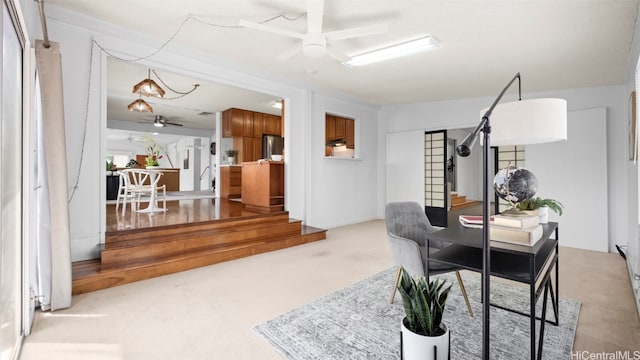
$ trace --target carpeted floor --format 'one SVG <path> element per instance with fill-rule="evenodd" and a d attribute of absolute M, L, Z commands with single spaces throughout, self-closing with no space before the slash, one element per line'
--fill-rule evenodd
<path fill-rule="evenodd" d="M 288 359 L 399 359 L 399 335 L 400 321 L 404 315 L 399 294 L 393 306 L 389 301 L 395 273 L 394 269 L 387 270 L 257 326 L 253 329 L 260 334 Z M 479 359 L 482 347 L 482 305 L 480 301 L 480 276 L 466 274 L 464 280 L 475 316 L 471 318 L 468 313 L 458 285 L 454 283 L 443 320 L 449 326 L 451 333 L 451 359 Z M 529 317 L 492 307 L 491 316 L 491 359 L 525 359 L 530 357 Z M 580 307 L 580 303 L 571 300 L 560 299 L 560 326 L 546 325 L 545 333 L 543 359 L 570 359 Z M 528 288 L 491 282 L 492 302 L 526 312 L 529 305 Z M 440 276 L 455 282 L 455 275 L 451 273 Z M 549 302 L 547 316 L 550 320 L 553 316 Z M 537 303 L 540 312 L 542 297 Z M 535 325 L 538 332 L 540 322 Z"/>

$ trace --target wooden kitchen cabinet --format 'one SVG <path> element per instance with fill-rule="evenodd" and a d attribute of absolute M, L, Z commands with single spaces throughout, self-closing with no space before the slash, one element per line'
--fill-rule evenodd
<path fill-rule="evenodd" d="M 232 108 L 231 109 L 225 110 L 222 114 L 222 137 L 229 138 L 227 137 L 243 136 L 244 132 L 244 115 L 245 111 L 240 109 Z"/>
<path fill-rule="evenodd" d="M 268 114 L 263 114 L 263 134 L 268 135 L 272 135 L 281 136 L 282 131 L 281 128 L 281 117 L 279 116 Z"/>
<path fill-rule="evenodd" d="M 242 166 L 232 165 L 227 166 L 221 166 L 220 169 L 221 178 L 220 181 L 220 196 L 223 198 L 240 198 L 242 191 Z"/>
<path fill-rule="evenodd" d="M 336 140 L 340 140 L 345 139 L 345 135 L 346 133 L 345 131 L 346 119 L 341 117 L 335 116 L 335 129 L 334 136 Z"/>
<path fill-rule="evenodd" d="M 262 138 L 263 134 L 264 120 L 264 116 L 265 114 L 258 112 L 253 112 L 253 137 L 256 138 Z"/>
<path fill-rule="evenodd" d="M 325 115 L 325 144 L 327 144 L 325 148 L 325 156 L 331 156 L 332 151 L 329 145 L 327 145 L 332 141 L 345 141 L 348 149 L 355 149 L 355 121 L 354 119 L 328 114 Z"/>
<path fill-rule="evenodd" d="M 270 211 L 279 211 L 283 209 L 284 201 L 284 162 L 280 161 L 276 162 L 272 161 L 258 163 L 256 162 L 243 162 L 242 181 L 243 185 L 242 190 L 242 203 L 249 208 L 254 207 Z"/>
<path fill-rule="evenodd" d="M 254 123 L 253 112 L 249 111 L 243 110 L 244 114 L 243 115 L 243 136 L 248 137 L 253 137 L 254 131 Z"/>
<path fill-rule="evenodd" d="M 345 119 L 345 136 L 347 148 L 352 149 L 356 148 L 355 147 L 355 120 L 351 119 Z"/>
<path fill-rule="evenodd" d="M 326 124 L 325 129 L 325 133 L 326 143 L 329 143 L 329 141 L 335 140 L 335 124 L 336 126 L 335 116 L 328 114 L 326 115 L 325 124 Z"/>
<path fill-rule="evenodd" d="M 238 162 L 249 162 L 256 161 L 262 158 L 262 138 L 244 137 L 234 137 L 233 144 L 234 142 L 234 148 L 239 151 L 238 156 Z"/>

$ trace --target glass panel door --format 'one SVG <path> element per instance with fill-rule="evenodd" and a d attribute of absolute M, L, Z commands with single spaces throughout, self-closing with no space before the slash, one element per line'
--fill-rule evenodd
<path fill-rule="evenodd" d="M 2 83 L 0 108 L 2 116 L 0 126 L 0 295 L 0 360 L 13 359 L 21 339 L 21 276 L 22 212 L 22 109 L 23 104 L 22 93 L 22 82 L 23 47 L 8 10 L 7 4 L 2 1 L 2 67 L 0 78 Z"/>
<path fill-rule="evenodd" d="M 446 186 L 447 182 L 446 166 L 447 156 L 447 133 L 445 129 L 441 131 L 425 132 L 425 212 L 433 226 L 447 227 L 447 223 L 449 196 L 449 191 Z"/>

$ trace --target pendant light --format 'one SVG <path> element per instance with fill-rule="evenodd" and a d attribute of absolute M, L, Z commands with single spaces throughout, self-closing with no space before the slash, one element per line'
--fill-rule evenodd
<path fill-rule="evenodd" d="M 129 111 L 148 112 L 153 112 L 153 108 L 145 101 L 142 99 L 142 95 L 140 95 L 140 98 L 134 101 L 128 105 L 128 107 Z"/>
<path fill-rule="evenodd" d="M 153 96 L 161 98 L 165 96 L 165 91 L 153 80 L 150 77 L 150 68 L 148 71 L 148 77 L 135 85 L 134 85 L 132 93 L 138 93 L 141 95 L 149 96 Z"/>

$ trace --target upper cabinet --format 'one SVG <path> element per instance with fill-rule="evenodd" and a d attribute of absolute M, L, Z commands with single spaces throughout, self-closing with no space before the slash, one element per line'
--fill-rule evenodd
<path fill-rule="evenodd" d="M 281 117 L 279 116 L 268 114 L 263 114 L 263 133 L 266 135 L 275 135 L 280 136 L 282 132 L 281 127 Z"/>
<path fill-rule="evenodd" d="M 281 118 L 280 116 L 234 108 L 230 108 L 222 113 L 222 123 L 223 127 L 222 132 L 222 137 L 245 137 L 262 138 L 263 135 L 276 135 L 280 136 L 282 132 L 281 127 Z"/>
<path fill-rule="evenodd" d="M 232 108 L 227 110 L 222 113 L 222 123 L 223 127 L 222 132 L 222 137 L 226 137 L 243 136 L 244 132 L 244 110 Z"/>

